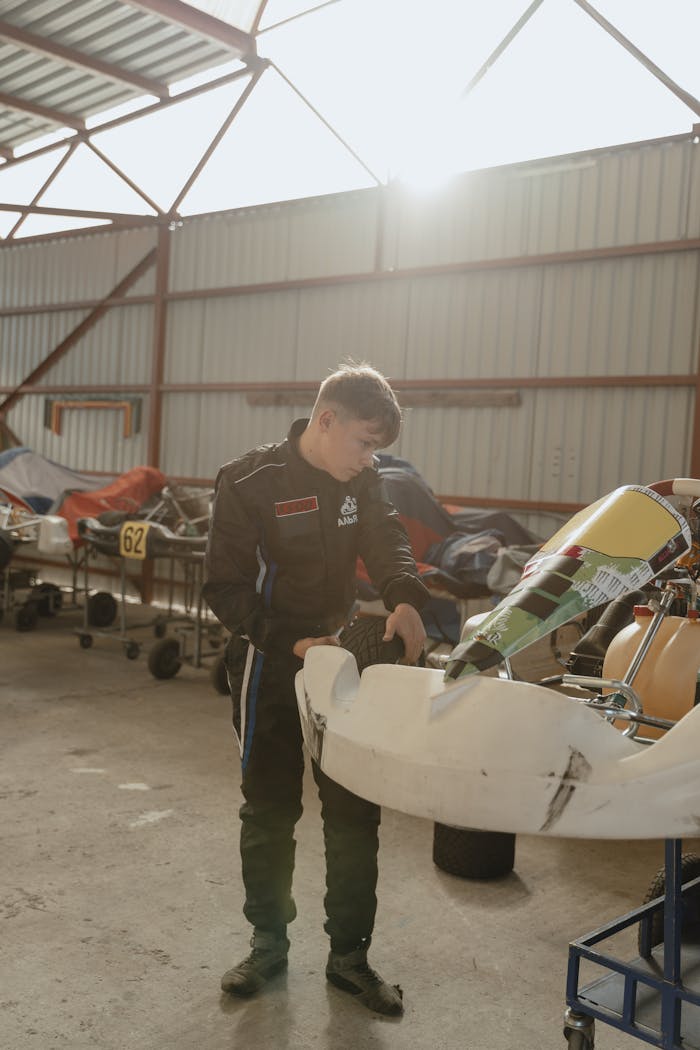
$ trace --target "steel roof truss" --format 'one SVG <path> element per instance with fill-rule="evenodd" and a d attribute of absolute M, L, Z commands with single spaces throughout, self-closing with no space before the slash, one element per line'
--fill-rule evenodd
<path fill-rule="evenodd" d="M 20 97 L 0 92 L 0 105 L 13 110 L 29 113 L 44 120 L 46 120 L 59 127 L 68 127 L 81 132 L 85 127 L 84 121 L 80 118 Z"/>
<path fill-rule="evenodd" d="M 60 60 L 72 66 L 91 71 L 109 79 L 128 85 L 139 92 L 154 95 L 159 98 L 165 98 L 169 95 L 167 86 L 154 79 L 126 69 L 62 44 L 54 40 L 34 34 L 27 30 L 0 19 L 0 37 L 19 46 Z"/>
<path fill-rule="evenodd" d="M 256 44 L 253 36 L 201 10 L 179 0 L 129 0 L 130 5 L 203 36 L 227 48 L 237 57 L 245 59 L 256 54 Z"/>

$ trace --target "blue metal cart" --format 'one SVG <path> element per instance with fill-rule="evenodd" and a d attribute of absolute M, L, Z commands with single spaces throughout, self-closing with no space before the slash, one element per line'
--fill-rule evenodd
<path fill-rule="evenodd" d="M 700 1047 L 700 993 L 700 967 L 700 940 L 687 936 L 687 918 L 691 896 L 700 892 L 700 877 L 682 883 L 681 840 L 670 839 L 665 842 L 665 890 L 664 894 L 608 924 L 572 942 L 569 947 L 564 1032 L 569 1050 L 594 1050 L 595 1021 L 599 1020 L 651 1045 L 668 1050 L 695 1050 Z M 628 963 L 598 950 L 597 946 L 607 939 L 639 923 L 639 956 Z M 584 987 L 579 987 L 581 959 L 590 961 L 610 972 Z M 663 910 L 663 942 L 655 948 L 652 942 L 652 922 Z"/>

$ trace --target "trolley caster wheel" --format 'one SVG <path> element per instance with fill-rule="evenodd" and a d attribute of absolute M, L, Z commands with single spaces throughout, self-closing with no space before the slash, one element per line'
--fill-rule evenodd
<path fill-rule="evenodd" d="M 568 1050 L 594 1050 L 595 1038 L 595 1022 L 592 1017 L 567 1009 L 564 1018 L 564 1037 L 567 1041 Z"/>
<path fill-rule="evenodd" d="M 163 619 L 157 619 L 154 624 L 153 629 L 154 636 L 159 639 L 161 639 L 165 637 L 167 630 L 167 622 Z"/>
<path fill-rule="evenodd" d="M 87 601 L 87 614 L 88 622 L 91 626 L 99 628 L 105 628 L 111 626 L 116 618 L 117 612 L 117 603 L 113 595 L 108 592 L 98 592 L 89 597 Z"/>
<path fill-rule="evenodd" d="M 210 681 L 213 687 L 219 694 L 227 696 L 230 695 L 229 684 L 224 656 L 215 658 L 210 669 Z"/>
<path fill-rule="evenodd" d="M 32 602 L 19 607 L 15 615 L 15 627 L 18 632 L 27 632 L 33 630 L 37 625 L 39 614 L 36 604 Z"/>
<path fill-rule="evenodd" d="M 498 878 L 508 874 L 513 870 L 515 849 L 515 834 L 454 827 L 436 822 L 434 826 L 433 845 L 433 861 L 437 867 L 450 874 L 465 878 L 480 879 Z"/>
<path fill-rule="evenodd" d="M 44 617 L 53 617 L 61 610 L 63 603 L 63 595 L 59 587 L 50 583 L 42 583 L 37 587 L 38 598 L 37 605 L 39 614 Z"/>
<path fill-rule="evenodd" d="M 128 642 L 125 646 L 125 654 L 127 659 L 132 660 L 137 659 L 140 653 L 140 646 L 137 642 Z"/>
<path fill-rule="evenodd" d="M 93 643 L 93 639 L 92 635 L 88 634 L 79 634 L 79 644 L 82 649 L 88 649 L 92 647 Z"/>
<path fill-rule="evenodd" d="M 700 925 L 700 885 L 682 896 L 681 930 L 684 935 L 691 933 L 697 935 Z M 682 885 L 700 876 L 700 856 L 693 853 L 684 853 L 681 857 L 681 879 Z M 664 910 L 663 905 L 651 916 L 650 945 L 652 949 L 664 941 Z M 665 894 L 665 867 L 662 867 L 653 878 L 642 903 L 645 904 Z M 640 955 L 643 953 L 642 936 L 643 923 L 640 923 L 638 938 L 638 948 Z"/>
<path fill-rule="evenodd" d="M 160 679 L 168 679 L 174 677 L 183 665 L 180 656 L 180 646 L 178 640 L 174 638 L 165 638 L 154 645 L 149 652 L 148 661 L 148 668 L 153 677 Z"/>

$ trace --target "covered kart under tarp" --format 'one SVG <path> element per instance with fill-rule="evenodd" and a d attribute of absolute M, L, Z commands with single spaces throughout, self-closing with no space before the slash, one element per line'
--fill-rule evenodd
<path fill-rule="evenodd" d="M 161 491 L 166 484 L 166 476 L 160 471 L 150 466 L 139 466 L 126 472 L 107 484 L 103 485 L 91 492 L 74 492 L 66 494 L 54 510 L 68 521 L 70 537 L 76 545 L 81 542 L 78 523 L 81 518 L 99 519 L 100 515 L 106 512 L 121 512 L 127 515 L 137 516 L 140 510 L 149 499 Z"/>
<path fill-rule="evenodd" d="M 19 446 L 0 453 L 0 488 L 10 497 L 14 497 L 30 507 L 35 513 L 44 514 L 54 510 L 61 503 L 66 492 L 77 491 L 89 491 L 102 487 L 104 479 L 86 475 L 57 463 L 24 446 Z"/>
<path fill-rule="evenodd" d="M 360 677 L 352 654 L 324 646 L 310 649 L 295 684 L 306 745 L 323 770 L 345 787 L 377 803 L 457 827 L 578 837 L 645 838 L 696 835 L 700 816 L 700 711 L 693 707 L 656 743 L 643 745 L 608 721 L 605 709 L 539 686 L 479 674 L 577 614 L 648 583 L 691 550 L 691 532 L 683 516 L 663 497 L 670 494 L 700 496 L 700 482 L 680 480 L 648 488 L 627 485 L 576 516 L 529 563 L 518 586 L 478 627 L 467 631 L 448 664 L 448 672 L 391 665 L 368 667 Z M 638 716 L 614 707 L 630 719 Z"/>

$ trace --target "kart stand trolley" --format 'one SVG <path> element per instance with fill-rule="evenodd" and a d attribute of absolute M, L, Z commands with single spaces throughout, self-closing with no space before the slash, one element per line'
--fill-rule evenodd
<path fill-rule="evenodd" d="M 564 1019 L 564 1034 L 569 1050 L 593 1050 L 596 1018 L 648 1044 L 668 1050 L 693 1050 L 700 1047 L 700 938 L 686 935 L 691 895 L 699 893 L 700 877 L 682 883 L 681 839 L 668 839 L 665 843 L 664 894 L 608 924 L 571 942 L 569 949 L 566 995 L 567 1008 Z M 639 923 L 639 956 L 627 963 L 600 951 L 598 947 L 605 939 Z M 609 971 L 607 975 L 581 988 L 579 975 L 581 959 L 588 960 Z M 653 945 L 652 924 L 663 913 L 663 942 L 657 946 Z"/>
<path fill-rule="evenodd" d="M 128 635 L 126 619 L 126 592 L 127 580 L 126 565 L 129 560 L 162 559 L 169 564 L 167 611 L 158 614 L 154 620 L 138 626 L 152 626 L 158 641 L 149 649 L 148 668 L 156 678 L 168 678 L 175 675 L 184 661 L 199 669 L 205 657 L 219 655 L 222 629 L 218 622 L 212 622 L 206 615 L 201 594 L 202 590 L 206 536 L 184 536 L 176 534 L 162 523 L 144 520 L 126 520 L 116 525 L 105 525 L 94 519 L 81 519 L 78 524 L 79 533 L 92 549 L 119 559 L 121 592 L 120 620 L 117 632 L 89 631 L 87 619 L 78 633 L 81 647 L 90 648 L 93 634 L 115 637 L 123 645 L 127 658 L 136 659 L 140 652 L 140 644 Z M 175 609 L 174 600 L 176 562 L 183 571 L 184 610 Z M 178 637 L 165 637 L 168 624 L 178 624 L 175 630 Z M 193 638 L 193 652 L 189 653 L 188 636 Z"/>

